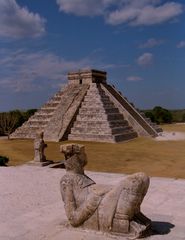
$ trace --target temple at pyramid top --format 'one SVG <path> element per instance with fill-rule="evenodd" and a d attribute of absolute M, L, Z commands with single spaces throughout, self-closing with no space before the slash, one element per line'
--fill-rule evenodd
<path fill-rule="evenodd" d="M 68 78 L 69 84 L 83 84 L 100 83 L 106 83 L 106 72 L 92 69 L 93 70 L 83 70 L 75 72 L 72 72 L 68 73 Z"/>
<path fill-rule="evenodd" d="M 106 72 L 92 69 L 93 70 L 82 70 L 68 73 L 68 83 L 58 92 L 32 116 L 21 127 L 17 128 L 15 132 L 11 134 L 11 138 L 29 139 L 29 138 L 33 139 L 38 132 L 44 132 L 44 140 L 53 141 L 72 140 L 87 141 L 110 142 L 114 143 L 117 142 L 130 140 L 139 136 L 150 136 L 155 137 L 163 130 L 152 122 L 140 111 L 131 103 L 115 87 L 107 83 Z"/>

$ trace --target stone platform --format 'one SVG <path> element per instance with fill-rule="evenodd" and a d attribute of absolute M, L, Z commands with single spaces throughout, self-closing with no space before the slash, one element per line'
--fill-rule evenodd
<path fill-rule="evenodd" d="M 60 194 L 59 183 L 61 178 L 66 171 L 63 169 L 52 169 L 48 167 L 41 167 L 24 165 L 19 167 L 1 167 L 0 170 L 0 237 L 1 240 L 85 240 L 110 240 L 114 239 L 123 240 L 127 238 L 79 229 L 74 229 L 67 224 L 67 219 L 65 215 L 63 204 Z M 151 178 L 151 182 L 149 191 L 142 204 L 142 212 L 152 219 L 155 234 L 145 239 L 154 240 L 185 240 L 185 180 L 178 179 L 156 178 Z M 118 174 L 87 172 L 85 173 L 98 183 L 115 185 L 124 175 Z"/>

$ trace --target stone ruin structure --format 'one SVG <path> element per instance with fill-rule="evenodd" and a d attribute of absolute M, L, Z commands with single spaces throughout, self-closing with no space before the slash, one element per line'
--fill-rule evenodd
<path fill-rule="evenodd" d="M 28 163 L 30 164 L 42 166 L 46 166 L 52 163 L 54 162 L 50 160 L 47 160 L 45 155 L 44 152 L 46 147 L 47 149 L 47 144 L 45 143 L 43 139 L 44 135 L 44 133 L 43 132 L 40 132 L 36 133 L 36 136 L 34 140 L 34 160 Z"/>
<path fill-rule="evenodd" d="M 46 161 L 46 157 L 44 153 L 44 151 L 47 146 L 47 143 L 46 145 L 43 139 L 43 132 L 40 133 L 38 133 L 34 141 L 34 153 L 35 153 L 34 157 L 34 161 L 39 162 L 44 162 Z"/>
<path fill-rule="evenodd" d="M 65 160 L 64 162 L 66 170 L 66 174 L 62 178 L 60 184 L 61 192 L 65 210 L 69 223 L 74 227 L 81 227 L 88 229 L 105 232 L 118 235 L 128 235 L 134 239 L 142 237 L 147 235 L 151 229 L 151 220 L 149 219 L 141 212 L 140 207 L 144 197 L 146 195 L 149 185 L 149 177 L 144 173 L 136 173 L 126 177 L 116 186 L 101 185 L 97 184 L 84 173 L 84 166 L 88 163 L 83 145 L 73 144 L 66 144 L 61 146 L 60 150 L 65 156 Z"/>
<path fill-rule="evenodd" d="M 108 84 L 106 80 L 106 72 L 95 70 L 83 70 L 85 71 L 72 72 L 68 74 L 68 84 L 56 94 L 43 106 L 20 127 L 15 132 L 11 134 L 11 138 L 17 138 L 24 139 L 29 138 L 34 139 L 37 131 L 43 131 L 45 140 L 51 141 L 74 140 L 109 142 L 118 142 L 132 139 L 138 136 L 149 136 L 156 137 L 162 129 L 145 117 L 144 113 L 135 108 L 133 104 L 128 101 L 115 87 Z"/>

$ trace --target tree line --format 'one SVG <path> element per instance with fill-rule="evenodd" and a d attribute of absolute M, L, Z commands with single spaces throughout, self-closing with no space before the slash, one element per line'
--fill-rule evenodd
<path fill-rule="evenodd" d="M 143 110 L 144 114 L 145 112 L 146 117 L 150 118 L 152 122 L 154 122 L 158 124 L 167 124 L 181 122 L 185 122 L 185 109 L 181 110 L 168 110 L 159 106 L 157 106 L 152 109 L 153 110 Z"/>
<path fill-rule="evenodd" d="M 15 129 L 21 126 L 24 122 L 28 120 L 28 118 L 34 114 L 37 110 L 38 109 L 30 109 L 25 111 L 15 110 L 7 112 L 0 112 L 0 136 L 8 136 L 9 139 L 10 134 L 15 131 Z"/>
<path fill-rule="evenodd" d="M 28 118 L 34 114 L 37 110 L 38 109 L 30 109 L 25 111 L 15 110 L 7 112 L 0 112 L 0 136 L 8 136 L 9 139 L 10 134 L 15 131 L 15 129 L 21 126 L 24 122 L 28 120 Z M 168 110 L 159 106 L 155 106 L 152 110 L 143 110 L 144 114 L 145 112 L 146 117 L 150 118 L 152 122 L 154 122 L 158 124 L 170 123 L 175 122 L 185 122 L 185 109 L 183 110 Z"/>

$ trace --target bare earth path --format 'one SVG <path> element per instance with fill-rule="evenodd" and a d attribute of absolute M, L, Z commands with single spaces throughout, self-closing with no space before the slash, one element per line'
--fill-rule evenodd
<path fill-rule="evenodd" d="M 62 169 L 51 169 L 47 167 L 43 168 L 24 165 L 16 167 L 0 167 L 0 240 L 88 240 L 99 240 L 126 239 L 116 236 L 112 236 L 91 231 L 87 231 L 76 229 L 66 226 L 66 218 L 60 194 L 59 185 L 60 179 L 65 171 Z M 153 225 L 160 233 L 147 238 L 153 240 L 185 240 L 185 180 L 178 180 L 167 178 L 151 178 L 151 183 L 148 194 L 144 200 L 142 207 L 143 212 L 153 220 Z M 117 174 L 87 172 L 88 175 L 98 183 L 115 184 L 125 175 Z"/>

